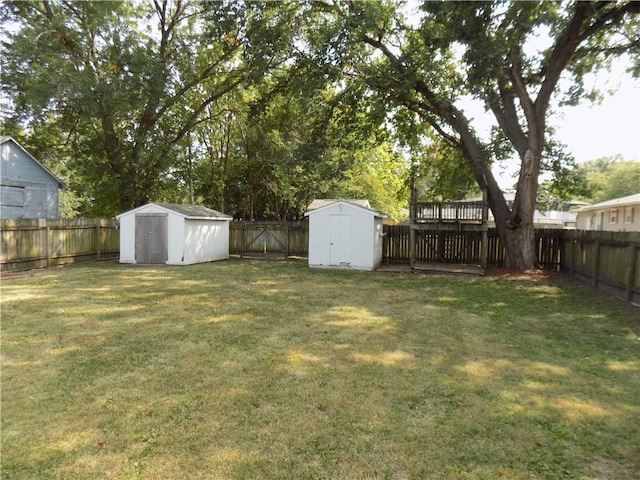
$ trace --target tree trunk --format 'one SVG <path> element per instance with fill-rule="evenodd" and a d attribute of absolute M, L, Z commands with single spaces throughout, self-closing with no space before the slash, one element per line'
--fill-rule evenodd
<path fill-rule="evenodd" d="M 505 268 L 521 271 L 536 269 L 537 259 L 535 244 L 535 230 L 532 223 L 528 225 L 524 225 L 514 228 L 508 228 L 504 239 L 505 245 Z"/>
<path fill-rule="evenodd" d="M 538 184 L 538 178 L 540 167 L 541 153 L 534 153 L 530 147 L 522 159 L 522 163 L 515 200 L 504 229 L 503 240 L 506 248 L 505 267 L 510 269 L 525 270 L 531 270 L 537 268 L 537 257 L 535 245 L 535 233 L 534 216 Z"/>

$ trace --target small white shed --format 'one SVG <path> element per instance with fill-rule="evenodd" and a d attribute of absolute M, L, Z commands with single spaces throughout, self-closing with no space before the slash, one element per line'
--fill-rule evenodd
<path fill-rule="evenodd" d="M 308 259 L 310 267 L 345 268 L 363 270 L 373 270 L 382 262 L 383 235 L 383 220 L 386 215 L 371 208 L 367 200 L 314 200 L 305 213 L 309 218 L 309 254 Z"/>
<path fill-rule="evenodd" d="M 183 265 L 229 259 L 229 222 L 232 217 L 203 206 L 154 203 L 149 203 L 116 216 L 120 223 L 120 263 Z"/>

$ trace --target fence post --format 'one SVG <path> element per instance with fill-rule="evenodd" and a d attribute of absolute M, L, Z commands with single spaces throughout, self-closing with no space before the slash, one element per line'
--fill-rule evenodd
<path fill-rule="evenodd" d="M 569 269 L 571 276 L 574 277 L 575 275 L 575 246 L 577 241 L 576 237 L 576 233 L 577 232 L 573 231 L 569 234 L 568 243 Z"/>
<path fill-rule="evenodd" d="M 96 249 L 97 247 L 96 256 L 96 261 L 100 261 L 101 259 L 101 225 L 102 219 L 98 219 L 97 223 L 96 224 Z"/>
<path fill-rule="evenodd" d="M 632 244 L 628 247 L 629 249 L 629 259 L 627 267 L 626 290 L 626 299 L 629 303 L 633 301 L 633 289 L 635 281 L 635 277 L 637 257 L 637 249 L 636 245 Z"/>
<path fill-rule="evenodd" d="M 245 241 L 244 228 L 244 217 L 241 221 L 240 238 L 240 258 L 244 258 L 244 245 Z"/>
<path fill-rule="evenodd" d="M 289 259 L 289 222 L 285 220 L 285 247 L 285 259 Z"/>
<path fill-rule="evenodd" d="M 600 240 L 596 238 L 594 245 L 593 271 L 592 286 L 597 288 L 599 277 L 599 268 L 600 260 L 599 262 L 600 252 Z"/>
<path fill-rule="evenodd" d="M 411 224 L 409 227 L 409 258 L 410 268 L 414 268 L 416 261 L 416 234 L 417 234 L 416 230 L 415 225 Z"/>
<path fill-rule="evenodd" d="M 49 241 L 49 226 L 47 220 L 42 218 L 38 220 L 38 225 L 40 245 L 39 249 L 40 251 L 39 257 L 45 261 L 44 268 L 49 268 L 51 259 L 48 245 Z"/>

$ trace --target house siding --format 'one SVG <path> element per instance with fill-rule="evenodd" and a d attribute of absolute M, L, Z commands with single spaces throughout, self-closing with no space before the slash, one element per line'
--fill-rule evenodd
<path fill-rule="evenodd" d="M 11 139 L 0 144 L 0 217 L 5 219 L 16 218 L 58 218 L 60 213 L 59 204 L 59 192 L 60 182 L 54 177 Z"/>
<path fill-rule="evenodd" d="M 584 230 L 608 231 L 617 232 L 640 232 L 640 193 L 636 196 L 626 197 L 620 202 L 616 204 L 615 201 L 605 202 L 587 207 L 581 209 L 577 211 L 577 230 Z"/>

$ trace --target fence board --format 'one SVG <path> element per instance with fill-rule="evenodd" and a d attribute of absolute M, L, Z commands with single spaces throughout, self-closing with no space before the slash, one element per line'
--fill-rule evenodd
<path fill-rule="evenodd" d="M 0 266 L 3 272 L 26 270 L 86 261 L 115 258 L 119 255 L 119 236 L 117 219 L 76 218 L 78 219 L 17 219 L 0 221 Z"/>
<path fill-rule="evenodd" d="M 582 280 L 589 281 L 592 285 L 611 294 L 631 302 L 640 303 L 640 232 L 567 231 L 562 234 L 560 250 L 560 269 Z"/>
<path fill-rule="evenodd" d="M 481 240 L 482 232 L 476 231 L 457 232 L 447 231 L 418 231 L 416 238 L 416 261 L 422 263 L 443 263 L 479 265 L 481 256 Z M 383 261 L 390 263 L 408 263 L 410 259 L 409 233 L 411 228 L 407 225 L 384 226 L 385 237 L 383 245 Z M 560 240 L 561 230 L 536 230 L 538 260 L 543 269 L 560 270 Z M 498 236 L 497 229 L 493 228 L 488 230 L 488 255 L 487 264 L 489 268 L 499 268 L 504 266 L 505 258 L 504 247 Z"/>

